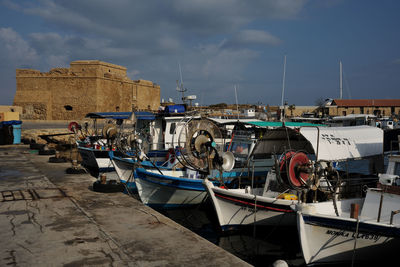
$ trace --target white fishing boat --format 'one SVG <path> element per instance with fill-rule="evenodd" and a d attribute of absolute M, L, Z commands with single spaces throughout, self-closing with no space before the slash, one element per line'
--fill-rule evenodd
<path fill-rule="evenodd" d="M 132 116 L 132 112 L 100 112 L 98 113 L 89 113 L 85 116 L 93 120 L 93 129 L 87 129 L 83 130 L 82 127 L 75 122 L 71 122 L 70 124 L 81 131 L 81 136 L 86 136 L 85 140 L 79 140 L 77 132 L 76 135 L 77 148 L 82 160 L 82 164 L 94 177 L 98 177 L 102 173 L 110 173 L 115 171 L 114 167 L 108 155 L 109 151 L 116 150 L 115 138 L 119 129 L 117 129 L 123 122 L 123 120 L 127 120 Z M 98 119 L 107 120 L 102 128 L 103 129 L 98 129 Z M 115 154 L 122 157 L 124 155 L 118 151 L 115 151 Z"/>
<path fill-rule="evenodd" d="M 193 169 L 186 168 L 178 169 L 159 166 L 155 167 L 147 161 L 141 161 L 140 166 L 134 169 L 134 179 L 139 196 L 142 202 L 146 205 L 158 208 L 174 208 L 191 206 L 201 204 L 207 196 L 203 183 L 205 175 Z M 232 178 L 237 172 L 233 171 L 224 171 L 222 175 L 228 181 L 225 183 L 229 184 L 229 178 Z M 216 186 L 221 184 L 221 180 L 215 176 L 211 181 L 208 181 Z M 228 164 L 228 165 L 233 164 L 233 155 L 232 155 Z M 207 176 L 212 178 L 212 173 Z"/>
<path fill-rule="evenodd" d="M 140 198 L 143 204 L 159 208 L 170 208 L 190 206 L 202 203 L 207 195 L 202 184 L 202 179 L 198 177 L 198 173 L 195 171 L 189 172 L 185 170 L 168 170 L 162 169 L 161 171 L 154 169 L 136 168 L 135 173 L 135 181 Z"/>
<path fill-rule="evenodd" d="M 106 148 L 90 147 L 78 146 L 78 151 L 82 159 L 82 165 L 87 169 L 88 169 L 91 174 L 96 177 L 100 174 L 103 173 L 113 172 L 115 170 L 110 159 L 108 153 L 110 152 Z"/>
<path fill-rule="evenodd" d="M 182 105 L 169 106 L 163 115 L 157 116 L 141 113 L 136 116 L 136 129 L 135 142 L 137 142 L 135 153 L 141 154 L 130 157 L 123 157 L 115 153 L 110 151 L 109 156 L 121 183 L 127 183 L 128 188 L 136 191 L 136 186 L 134 181 L 135 173 L 135 168 L 140 167 L 148 169 L 165 168 L 170 169 L 178 163 L 177 157 L 175 155 L 175 151 L 172 147 L 177 144 L 177 131 L 181 130 L 183 126 L 190 118 L 183 116 L 182 112 L 184 110 Z M 173 109 L 178 109 L 180 113 L 174 113 Z"/>
<path fill-rule="evenodd" d="M 178 148 L 174 154 L 183 168 L 179 169 L 172 168 L 136 168 L 134 172 L 136 185 L 140 199 L 144 204 L 155 207 L 164 208 L 170 208 L 197 205 L 203 202 L 207 195 L 205 189 L 202 184 L 203 179 L 213 174 L 213 170 L 219 170 L 219 177 L 229 177 L 233 179 L 229 171 L 231 171 L 235 162 L 234 156 L 232 152 L 223 152 L 225 141 L 218 126 L 206 119 L 200 120 L 190 120 L 185 124 L 178 137 Z M 217 178 L 212 181 L 216 184 L 220 184 L 222 178 Z"/>
<path fill-rule="evenodd" d="M 303 256 L 306 264 L 322 264 L 327 263 L 334 264 L 350 262 L 355 263 L 380 264 L 396 262 L 398 249 L 400 248 L 400 215 L 396 215 L 400 212 L 400 165 L 400 156 L 391 156 L 389 162 L 387 173 L 380 176 L 378 188 L 368 188 L 365 198 L 357 198 L 319 203 L 303 203 L 296 205 L 297 215 L 297 224 Z"/>
<path fill-rule="evenodd" d="M 115 155 L 114 151 L 109 151 L 109 157 L 115 169 L 115 171 L 118 176 L 119 181 L 126 184 L 127 187 L 131 190 L 136 190 L 136 185 L 134 180 L 135 174 L 135 169 L 138 167 L 143 167 L 149 169 L 163 168 L 164 169 L 170 169 L 176 164 L 178 160 L 174 161 L 165 160 L 169 153 L 166 151 L 160 150 L 162 151 L 151 151 L 146 154 L 147 159 L 143 160 L 138 160 L 136 156 L 128 157 L 123 157 Z"/>
<path fill-rule="evenodd" d="M 82 159 L 82 164 L 93 176 L 97 177 L 102 173 L 115 173 L 115 167 L 109 155 L 110 154 L 121 159 L 126 159 L 126 163 L 136 152 L 137 148 L 132 147 L 132 145 L 141 147 L 153 161 L 160 161 L 164 160 L 167 154 L 166 147 L 170 146 L 173 135 L 169 133 L 171 127 L 176 127 L 176 123 L 182 120 L 183 117 L 173 117 L 169 118 L 167 123 L 161 123 L 165 116 L 158 117 L 154 114 L 150 112 L 139 111 L 137 112 L 111 112 L 89 113 L 85 116 L 94 120 L 93 125 L 92 136 L 87 136 L 85 142 L 78 141 L 78 150 Z M 99 133 L 97 119 L 109 120 L 113 120 L 117 123 L 109 123 L 105 124 Z M 129 121 L 136 127 L 124 130 L 123 120 Z M 168 133 L 164 135 L 165 139 L 165 144 L 157 141 L 163 139 L 158 135 L 167 128 Z M 119 176 L 115 175 L 117 180 Z"/>
<path fill-rule="evenodd" d="M 235 189 L 217 187 L 205 179 L 204 184 L 209 194 L 216 212 L 222 230 L 228 230 L 247 225 L 290 225 L 295 226 L 295 213 L 290 209 L 303 197 L 301 192 L 306 191 L 315 197 L 318 191 L 329 186 L 333 188 L 338 186 L 339 174 L 332 166 L 331 162 L 353 159 L 359 159 L 367 157 L 382 156 L 383 148 L 383 131 L 375 127 L 360 126 L 358 127 L 302 127 L 298 130 L 286 128 L 279 128 L 268 131 L 258 143 L 254 149 L 253 154 L 268 156 L 274 153 L 280 155 L 273 169 L 269 172 L 263 188 L 255 188 L 251 186 Z M 372 164 L 379 161 L 372 160 Z M 351 180 L 347 185 L 351 186 Z"/>

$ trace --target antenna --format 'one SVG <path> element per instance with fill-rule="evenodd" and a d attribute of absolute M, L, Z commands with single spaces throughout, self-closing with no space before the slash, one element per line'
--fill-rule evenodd
<path fill-rule="evenodd" d="M 237 94 L 236 85 L 234 86 L 235 92 L 235 96 L 237 109 L 238 119 L 239 121 L 239 112 L 238 105 Z"/>
<path fill-rule="evenodd" d="M 180 84 L 177 79 L 176 83 L 177 81 L 177 87 L 176 89 L 177 91 L 182 93 L 182 100 L 185 105 L 185 101 L 184 92 L 188 91 L 187 90 L 186 88 L 183 88 L 183 83 L 181 67 L 180 62 L 177 64 L 179 65 L 180 79 Z"/>
<path fill-rule="evenodd" d="M 343 62 L 339 61 L 340 71 L 340 97 L 338 98 L 342 99 L 343 91 L 343 72 L 342 63 Z"/>

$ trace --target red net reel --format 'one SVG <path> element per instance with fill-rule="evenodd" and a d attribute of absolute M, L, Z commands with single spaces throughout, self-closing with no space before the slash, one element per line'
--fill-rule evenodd
<path fill-rule="evenodd" d="M 280 176 L 283 182 L 293 189 L 301 188 L 309 178 L 308 168 L 309 164 L 309 159 L 306 154 L 302 152 L 288 151 L 280 158 L 279 166 L 280 170 Z"/>
<path fill-rule="evenodd" d="M 288 180 L 291 186 L 295 188 L 302 187 L 309 178 L 308 168 L 309 166 L 309 159 L 306 154 L 302 152 L 298 152 L 291 157 L 289 165 Z"/>

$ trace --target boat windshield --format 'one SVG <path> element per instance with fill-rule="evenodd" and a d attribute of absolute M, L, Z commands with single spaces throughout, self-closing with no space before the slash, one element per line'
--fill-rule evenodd
<path fill-rule="evenodd" d="M 230 147 L 229 149 L 235 156 L 240 157 L 246 157 L 250 154 L 249 153 L 251 146 L 251 142 L 240 141 L 236 142 L 234 141 Z M 229 143 L 228 146 L 229 148 Z"/>

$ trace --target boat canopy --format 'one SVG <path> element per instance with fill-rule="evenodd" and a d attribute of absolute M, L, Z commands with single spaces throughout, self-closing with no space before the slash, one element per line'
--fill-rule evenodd
<path fill-rule="evenodd" d="M 94 113 L 89 113 L 84 117 L 95 119 L 129 119 L 132 114 L 132 112 L 96 112 Z"/>
<path fill-rule="evenodd" d="M 150 112 L 144 111 L 138 111 L 134 112 L 135 115 L 137 120 L 155 120 L 156 118 L 155 114 Z"/>
<path fill-rule="evenodd" d="M 235 124 L 239 122 L 245 124 L 252 124 L 252 126 L 254 126 L 253 122 L 256 123 L 262 122 L 261 120 L 253 119 L 224 119 L 218 118 L 208 117 L 208 119 L 218 124 Z"/>
<path fill-rule="evenodd" d="M 317 124 L 301 122 L 284 122 L 284 124 L 283 126 L 283 122 L 275 121 L 249 121 L 248 124 L 252 124 L 253 125 L 265 128 L 273 128 L 286 126 L 291 128 L 293 127 L 312 126 L 318 126 L 322 127 L 327 125 L 320 124 Z"/>
<path fill-rule="evenodd" d="M 84 117 L 95 119 L 130 119 L 132 114 L 132 112 L 96 112 L 94 113 L 89 113 Z M 138 120 L 155 120 L 155 116 L 153 113 L 144 111 L 138 111 L 134 112 L 135 115 Z"/>
<path fill-rule="evenodd" d="M 383 154 L 383 130 L 377 127 L 365 126 L 343 127 L 324 127 L 315 126 L 311 127 L 302 127 L 299 129 L 293 129 L 286 127 L 281 127 L 267 131 L 257 144 L 253 151 L 254 156 L 265 154 L 275 154 L 279 155 L 284 153 L 289 150 L 300 151 L 315 155 L 317 160 L 334 161 L 344 161 L 350 159 L 360 159 Z"/>

